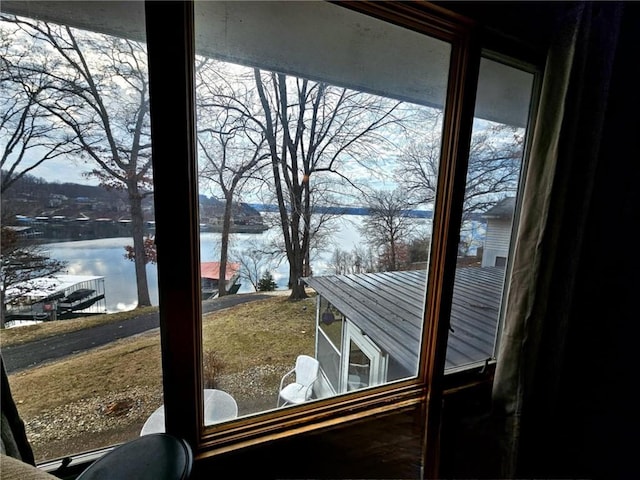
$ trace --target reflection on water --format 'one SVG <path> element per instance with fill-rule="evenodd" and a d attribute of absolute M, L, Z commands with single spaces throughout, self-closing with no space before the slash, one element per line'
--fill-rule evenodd
<path fill-rule="evenodd" d="M 105 295 L 108 313 L 133 309 L 137 304 L 137 295 L 134 263 L 126 259 L 124 247 L 132 244 L 132 239 L 123 237 L 55 243 L 43 245 L 50 257 L 67 263 L 67 269 L 65 273 L 73 275 L 96 275 L 105 277 Z M 155 265 L 150 264 L 146 266 L 151 300 L 153 305 L 158 305 L 157 276 L 157 269 Z"/>
<path fill-rule="evenodd" d="M 76 275 L 96 275 L 105 277 L 105 293 L 108 312 L 126 311 L 135 308 L 137 301 L 134 263 L 125 258 L 125 245 L 132 245 L 132 238 L 118 237 L 68 242 L 49 243 L 42 246 L 52 258 L 67 262 L 67 274 Z M 327 271 L 331 255 L 336 247 L 350 251 L 360 239 L 357 227 L 362 218 L 355 216 L 351 218 L 342 218 L 335 222 L 335 231 L 330 235 L 331 239 L 312 261 L 315 274 L 321 274 Z M 274 228 L 260 234 L 234 234 L 231 239 L 231 255 L 237 257 L 243 252 L 257 244 L 267 245 L 279 231 Z M 201 261 L 219 261 L 220 233 L 201 233 Z M 271 263 L 271 270 L 279 289 L 286 288 L 288 277 L 288 265 L 285 261 Z M 149 263 L 146 268 L 151 301 L 153 305 L 158 305 L 157 266 Z M 243 280 L 239 293 L 245 293 L 254 291 L 252 284 Z"/>

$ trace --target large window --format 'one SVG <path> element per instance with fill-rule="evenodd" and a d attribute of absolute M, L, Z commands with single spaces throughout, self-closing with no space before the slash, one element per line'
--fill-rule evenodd
<path fill-rule="evenodd" d="M 162 404 L 162 378 L 157 309 L 157 277 L 153 252 L 154 216 L 147 57 L 142 3 L 131 3 L 128 11 L 131 26 L 139 35 L 127 38 L 95 31 L 81 9 L 67 11 L 57 2 L 44 3 L 32 11 L 30 2 L 19 2 L 8 12 L 4 2 L 1 23 L 0 150 L 2 154 L 2 353 L 14 396 L 38 462 L 102 448 L 137 437 L 147 417 Z"/>
<path fill-rule="evenodd" d="M 287 2 L 151 2 L 146 6 L 148 38 L 144 34 L 144 4 L 78 2 L 71 12 L 47 2 L 6 2 L 1 25 L 4 67 L 12 74 L 3 78 L 2 114 L 19 127 L 20 111 L 26 111 L 32 137 L 23 135 L 28 185 L 4 183 L 11 173 L 3 158 L 3 231 L 27 245 L 27 234 L 60 235 L 61 207 L 73 202 L 74 229 L 86 236 L 91 223 L 95 238 L 69 243 L 39 242 L 51 264 L 70 261 L 74 274 L 90 275 L 75 287 L 50 291 L 40 284 L 13 295 L 37 327 L 15 327 L 2 341 L 7 366 L 18 359 L 18 330 L 28 328 L 55 337 L 71 328 L 97 338 L 96 324 L 147 325 L 104 347 L 82 346 L 80 354 L 8 372 L 39 461 L 105 447 L 149 432 L 166 430 L 187 438 L 199 453 L 259 441 L 265 431 L 272 438 L 351 417 L 395 408 L 390 395 L 405 405 L 428 401 L 424 394 L 437 376 L 493 358 L 525 149 L 532 74 L 471 52 L 467 27 L 432 12 L 429 6 Z M 51 316 L 59 304 L 89 314 L 79 306 L 96 293 L 105 315 L 71 320 Z M 29 206 L 44 189 L 47 209 L 4 212 L 5 206 Z M 72 411 L 74 430 L 48 432 Z M 291 380 L 301 384 L 294 400 L 280 395 Z M 58 192 L 49 184 L 53 181 L 85 184 Z M 84 177 L 72 178 L 75 173 L 89 173 L 97 180 L 89 191 Z M 133 312 L 134 320 L 120 320 L 125 312 Z M 469 101 L 479 82 L 476 105 Z M 3 282 L 7 278 L 3 242 Z"/>
<path fill-rule="evenodd" d="M 217 289 L 201 293 L 205 304 L 230 294 L 264 292 L 264 299 L 242 305 L 242 318 L 227 326 L 227 312 L 204 313 L 202 331 L 205 390 L 221 390 L 235 397 L 239 417 L 271 410 L 284 403 L 279 391 L 296 378 L 281 379 L 295 364 L 299 354 L 319 360 L 318 374 L 304 401 L 312 401 L 417 375 L 424 313 L 425 283 L 436 191 L 414 193 L 410 158 L 423 154 L 429 161 L 431 186 L 437 179 L 451 46 L 447 42 L 322 2 L 240 4 L 204 2 L 195 4 L 196 28 L 195 85 L 198 156 L 201 272 L 213 265 Z M 403 326 L 401 314 L 384 315 L 395 307 L 378 277 L 409 269 L 421 269 L 421 287 L 406 286 L 418 294 Z M 324 298 L 333 304 L 337 316 L 344 316 L 345 336 L 336 344 L 317 329 L 323 312 L 313 305 Z M 371 285 L 338 288 L 345 295 L 364 304 L 359 316 L 352 314 L 345 299 L 318 290 L 317 282 L 357 281 L 364 275 Z M 387 358 L 403 367 L 403 375 L 387 376 Z M 369 355 L 361 381 L 355 381 L 358 358 Z M 396 56 L 392 44 L 405 44 L 406 56 Z"/>

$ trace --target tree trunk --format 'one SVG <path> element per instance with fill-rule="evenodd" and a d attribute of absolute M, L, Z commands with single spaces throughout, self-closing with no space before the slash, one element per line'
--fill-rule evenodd
<path fill-rule="evenodd" d="M 304 258 L 299 251 L 298 257 L 300 261 L 291 264 L 290 273 L 291 271 L 290 283 L 291 281 L 291 293 L 289 297 L 290 300 L 298 300 L 307 298 L 308 296 L 305 289 L 304 284 L 299 281 L 303 277 L 302 273 L 303 263 L 301 260 Z"/>
<path fill-rule="evenodd" d="M 291 254 L 289 258 L 290 268 L 290 273 L 289 284 L 291 289 L 291 293 L 289 299 L 296 300 L 307 298 L 305 289 L 300 280 L 303 276 L 305 255 L 302 249 L 299 237 L 300 233 L 299 231 L 300 215 L 292 214 L 292 229 L 292 245 Z"/>
<path fill-rule="evenodd" d="M 134 259 L 137 289 L 138 308 L 151 305 L 147 278 L 146 267 L 147 262 L 144 245 L 144 230 L 143 226 L 144 222 L 142 210 L 142 198 L 137 192 L 137 187 L 130 187 L 128 191 L 131 211 L 131 222 L 134 252 Z"/>
<path fill-rule="evenodd" d="M 4 288 L 3 288 L 1 289 L 0 290 L 0 329 L 6 328 L 5 327 L 6 309 Z"/>
<path fill-rule="evenodd" d="M 302 215 L 303 219 L 303 228 L 302 247 L 303 261 L 302 276 L 310 276 L 311 274 L 310 252 L 311 240 L 311 205 L 310 182 L 310 173 L 309 168 L 310 160 L 308 157 L 305 161 L 305 173 L 301 187 L 303 194 L 303 211 Z"/>
<path fill-rule="evenodd" d="M 303 251 L 304 247 L 304 232 L 300 231 L 302 204 L 301 198 L 302 192 L 300 186 L 292 186 L 293 192 L 291 197 L 293 208 L 292 208 L 290 229 L 291 233 L 291 254 L 289 259 L 290 265 L 290 274 L 289 283 L 292 291 L 289 299 L 294 300 L 307 298 L 306 292 L 304 286 L 299 282 L 304 274 L 305 252 Z M 301 233 L 303 237 L 301 243 Z"/>
<path fill-rule="evenodd" d="M 390 249 L 391 259 L 390 264 L 390 270 L 393 271 L 397 270 L 396 259 L 396 243 L 395 239 L 391 238 Z"/>
<path fill-rule="evenodd" d="M 226 273 L 228 257 L 229 236 L 230 232 L 232 209 L 233 205 L 232 203 L 233 193 L 227 193 L 225 200 L 225 207 L 223 217 L 223 221 L 221 237 L 220 266 L 219 269 L 218 292 L 218 296 L 222 297 L 227 294 L 226 285 Z"/>

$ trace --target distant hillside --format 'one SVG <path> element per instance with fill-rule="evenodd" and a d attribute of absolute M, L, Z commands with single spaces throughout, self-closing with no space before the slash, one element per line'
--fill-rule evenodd
<path fill-rule="evenodd" d="M 341 215 L 369 215 L 369 209 L 365 207 L 328 206 L 314 206 L 314 211 L 318 213 L 323 213 Z M 250 203 L 250 206 L 258 211 L 265 212 L 278 212 L 278 205 Z M 408 215 L 415 218 L 432 218 L 432 212 L 424 210 L 409 210 Z"/>
<path fill-rule="evenodd" d="M 62 195 L 70 198 L 85 197 L 103 200 L 114 199 L 126 199 L 126 193 L 122 191 L 108 190 L 100 186 L 96 186 L 72 183 L 47 182 L 43 179 L 27 175 L 16 181 L 6 192 L 3 192 L 3 200 L 13 200 L 22 198 L 39 199 L 47 199 L 52 195 Z"/>
<path fill-rule="evenodd" d="M 109 190 L 102 187 L 72 183 L 47 182 L 42 179 L 27 175 L 17 181 L 2 194 L 2 209 L 4 214 L 21 215 L 27 217 L 51 217 L 55 216 L 69 218 L 87 217 L 94 218 L 110 218 L 116 220 L 124 218 L 128 215 L 128 203 L 126 191 Z M 152 197 L 143 203 L 152 218 Z"/>
<path fill-rule="evenodd" d="M 50 183 L 32 176 L 26 176 L 13 184 L 2 196 L 2 205 L 3 219 L 6 225 L 33 226 L 43 238 L 65 239 L 86 238 L 97 238 L 128 235 L 130 226 L 130 208 L 126 192 L 106 189 L 102 187 L 70 183 Z M 268 228 L 263 222 L 260 212 L 245 203 L 235 204 L 232 213 L 232 232 L 259 233 Z M 199 199 L 200 203 L 201 231 L 221 231 L 224 204 L 216 199 L 201 195 Z M 143 200 L 143 212 L 146 228 L 154 229 L 154 211 L 153 196 L 150 195 Z"/>

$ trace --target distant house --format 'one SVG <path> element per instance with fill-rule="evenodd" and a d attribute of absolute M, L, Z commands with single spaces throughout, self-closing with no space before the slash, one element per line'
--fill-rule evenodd
<path fill-rule="evenodd" d="M 215 298 L 218 294 L 220 277 L 220 262 L 201 262 L 201 290 L 203 299 Z M 226 283 L 226 290 L 230 293 L 236 293 L 241 285 L 238 283 L 240 272 L 240 263 L 229 262 L 226 266 L 226 273 L 225 277 Z"/>
<path fill-rule="evenodd" d="M 77 208 L 80 208 L 88 210 L 93 210 L 95 206 L 95 200 L 88 197 L 82 196 L 75 198 L 75 204 Z"/>
<path fill-rule="evenodd" d="M 324 397 L 417 375 L 419 359 L 427 275 L 426 270 L 403 271 L 314 277 L 305 278 L 305 282 L 317 292 L 316 331 L 316 357 L 320 362 L 321 376 L 314 386 L 315 396 Z M 499 267 L 463 267 L 456 271 L 449 337 L 445 368 L 450 369 L 493 358 L 505 270 Z"/>
<path fill-rule="evenodd" d="M 482 267 L 497 266 L 505 267 L 509 250 L 515 204 L 515 197 L 506 197 L 481 216 L 487 220 L 486 235 L 482 258 Z"/>
<path fill-rule="evenodd" d="M 64 204 L 68 199 L 68 197 L 64 195 L 60 194 L 55 194 L 55 193 L 49 195 L 48 204 L 49 207 L 58 207 Z"/>

